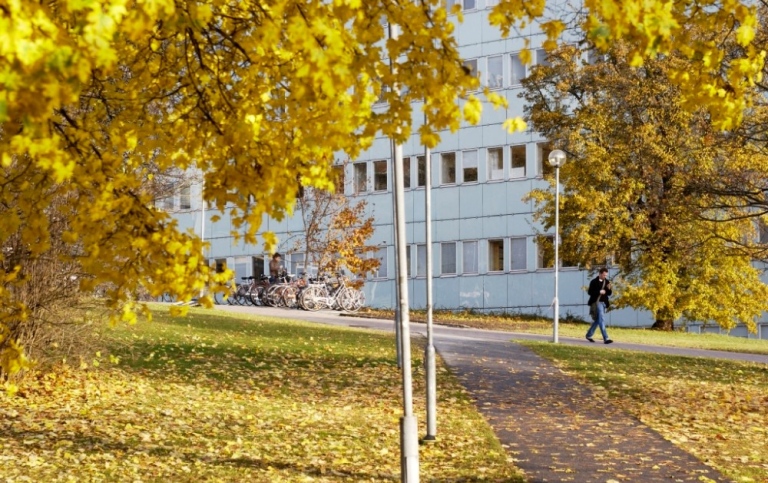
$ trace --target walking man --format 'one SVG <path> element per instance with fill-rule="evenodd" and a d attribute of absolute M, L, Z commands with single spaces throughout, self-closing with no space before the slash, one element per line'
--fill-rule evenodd
<path fill-rule="evenodd" d="M 610 281 L 607 280 L 608 269 L 604 267 L 599 270 L 598 276 L 590 282 L 588 293 L 589 297 L 588 304 L 590 307 L 590 314 L 593 318 L 593 322 L 586 335 L 586 339 L 591 342 L 596 342 L 593 338 L 595 330 L 599 327 L 605 344 L 609 344 L 613 342 L 608 336 L 605 325 L 604 316 L 606 310 L 609 305 L 609 297 L 612 293 Z"/>

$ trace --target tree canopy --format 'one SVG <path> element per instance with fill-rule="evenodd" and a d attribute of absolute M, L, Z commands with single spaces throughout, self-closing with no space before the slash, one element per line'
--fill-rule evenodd
<path fill-rule="evenodd" d="M 641 69 L 627 64 L 627 48 L 619 42 L 593 64 L 583 61 L 586 56 L 575 47 L 565 47 L 553 53 L 551 66 L 537 69 L 525 83 L 529 117 L 534 128 L 568 153 L 569 162 L 560 170 L 565 194 L 560 198 L 563 253 L 589 267 L 613 259 L 620 270 L 616 280 L 620 295 L 617 305 L 648 309 L 655 315 L 658 326 L 669 327 L 676 318 L 716 322 L 728 330 L 740 322 L 755 330 L 755 318 L 768 308 L 768 287 L 760 279 L 761 271 L 751 263 L 763 255 L 765 246 L 758 238 L 758 222 L 765 212 L 755 209 L 743 193 L 764 190 L 768 176 L 768 160 L 762 146 L 746 141 L 747 126 L 726 132 L 719 131 L 705 109 L 687 111 L 680 88 L 669 81 L 669 71 L 688 62 L 675 54 L 646 61 Z M 535 190 L 532 194 L 542 210 L 537 214 L 550 228 L 553 224 L 553 194 L 548 190 Z M 765 124 L 765 111 L 752 111 L 749 124 Z"/>
<path fill-rule="evenodd" d="M 281 218 L 291 212 L 299 185 L 331 188 L 329 170 L 335 152 L 354 157 L 380 132 L 401 141 L 410 137 L 413 102 L 422 99 L 427 122 L 420 132 L 424 145 L 435 146 L 441 131 L 479 120 L 481 102 L 470 93 L 479 81 L 463 68 L 448 12 L 435 0 L 417 2 L 342 0 L 58 0 L 43 2 L 0 0 L 0 230 L 3 246 L 14 236 L 28 261 L 38 259 L 52 247 L 52 216 L 65 217 L 60 237 L 66 247 L 55 256 L 78 264 L 82 290 L 106 283 L 111 308 L 125 321 L 136 318 L 132 293 L 142 285 L 154 296 L 168 291 L 187 301 L 205 285 L 219 282 L 202 259 L 202 243 L 195 234 L 181 232 L 172 217 L 153 207 L 152 177 L 166 172 L 194 168 L 205 173 L 205 199 L 232 216 L 235 229 L 253 244 L 263 215 Z M 681 88 L 683 107 L 706 106 L 720 128 L 738 125 L 743 108 L 750 104 L 748 89 L 758 79 L 764 54 L 750 44 L 756 23 L 755 8 L 748 2 L 586 0 L 587 15 L 573 18 L 598 47 L 607 47 L 616 39 L 627 38 L 631 60 L 637 66 L 644 58 L 679 48 L 695 66 L 669 70 L 669 78 Z M 21 357 L 9 324 L 35 315 L 17 294 L 32 279 L 23 261 L 6 266 L 0 291 L 0 359 L 5 370 Z M 545 18 L 544 0 L 500 0 L 489 18 L 506 33 L 526 22 L 539 21 L 551 50 L 567 22 Z M 726 25 L 742 50 L 728 59 L 719 43 L 691 40 L 686 25 Z M 397 26 L 398 38 L 389 38 L 385 25 Z M 263 236 L 269 248 L 276 244 L 273 234 Z M 387 108 L 371 109 L 379 97 Z M 506 124 L 510 129 L 524 126 L 519 120 Z M 502 99 L 486 93 L 496 103 Z"/>

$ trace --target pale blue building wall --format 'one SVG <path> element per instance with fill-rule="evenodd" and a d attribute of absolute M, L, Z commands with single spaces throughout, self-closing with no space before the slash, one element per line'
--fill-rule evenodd
<path fill-rule="evenodd" d="M 478 71 L 484 73 L 488 56 L 502 55 L 504 78 L 502 92 L 508 100 L 508 108 L 495 110 L 486 101 L 481 122 L 475 126 L 464 124 L 458 132 L 441 132 L 442 141 L 431 151 L 433 239 L 434 308 L 531 313 L 551 316 L 554 291 L 554 273 L 552 268 L 538 268 L 535 234 L 538 227 L 532 220 L 533 205 L 522 198 L 534 188 L 548 186 L 541 178 L 537 143 L 545 141 L 533 132 L 508 133 L 501 126 L 506 119 L 523 115 L 523 102 L 518 96 L 521 87 L 510 85 L 510 55 L 521 51 L 527 36 L 534 49 L 543 41 L 534 24 L 514 33 L 512 38 L 502 39 L 497 29 L 489 26 L 486 0 L 476 0 L 477 9 L 464 12 L 464 22 L 456 25 L 456 36 L 464 59 L 478 59 Z M 383 261 L 387 276 L 368 280 L 364 288 L 369 306 L 395 307 L 394 281 L 395 267 L 392 191 L 393 186 L 392 157 L 389 139 L 381 137 L 355 163 L 368 163 L 368 192 L 354 194 L 352 163 L 346 166 L 345 192 L 351 199 L 364 198 L 368 203 L 368 213 L 376 218 L 376 230 L 370 242 L 387 249 Z M 227 214 L 207 211 L 203 238 L 210 243 L 208 259 L 225 262 L 240 277 L 250 275 L 267 265 L 262 248 L 236 241 L 231 234 L 232 226 Z M 406 236 L 411 252 L 411 276 L 408 281 L 410 305 L 415 308 L 425 308 L 425 278 L 417 275 L 417 245 L 425 243 L 424 187 L 412 187 L 405 192 L 407 226 Z M 570 314 L 588 320 L 585 288 L 593 275 L 577 268 L 560 268 L 560 314 L 563 319 Z M 459 165 L 462 151 L 477 150 L 478 183 L 463 183 L 458 168 L 456 185 L 441 186 L 440 154 L 455 151 Z M 281 240 L 280 250 L 284 252 L 293 245 L 292 239 L 303 227 L 299 216 L 278 222 L 264 217 L 261 230 L 275 232 Z M 174 213 L 181 227 L 201 234 L 203 215 L 199 187 L 193 187 L 191 209 Z M 651 325 L 653 321 L 649 312 L 626 309 L 608 312 L 608 324 L 629 327 Z M 496 273 L 489 270 L 489 239 L 505 239 L 505 269 Z M 504 175 L 501 180 L 489 180 L 487 149 L 503 147 Z M 441 275 L 441 243 L 456 243 L 456 274 Z M 525 177 L 512 177 L 510 147 L 514 145 L 526 145 Z M 510 242 L 512 238 L 525 240 L 525 267 L 517 270 L 510 268 Z M 387 160 L 387 190 L 373 193 L 373 161 Z M 477 242 L 477 273 L 464 273 L 463 242 Z M 413 157 L 425 154 L 415 134 L 403 146 L 404 157 Z M 414 133 L 422 122 L 420 106 L 413 104 Z M 768 325 L 761 323 L 758 337 L 768 337 Z M 411 181 L 416 184 L 415 157 L 411 163 Z M 745 335 L 741 326 L 733 335 Z"/>

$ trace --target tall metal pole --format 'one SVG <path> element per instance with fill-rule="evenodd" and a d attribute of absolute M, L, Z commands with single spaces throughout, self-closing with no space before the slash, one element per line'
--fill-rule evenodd
<path fill-rule="evenodd" d="M 200 188 L 201 192 L 200 194 L 201 204 L 201 241 L 203 245 L 202 248 L 202 254 L 203 258 L 206 262 L 206 263 L 210 268 L 210 264 L 206 257 L 205 240 L 205 225 L 206 211 L 204 195 L 204 189 L 205 185 L 204 172 L 202 175 Z M 200 293 L 200 299 L 205 295 L 205 287 L 202 287 Z"/>
<path fill-rule="evenodd" d="M 419 483 L 418 437 L 418 427 L 416 418 L 413 413 L 413 405 L 410 338 L 408 293 L 407 280 L 405 214 L 404 197 L 404 182 L 402 145 L 396 143 L 394 161 L 394 181 L 396 224 L 396 240 L 395 247 L 397 252 L 400 322 L 402 347 L 403 416 L 400 421 L 401 437 L 401 483 Z M 390 24 L 390 37 L 396 39 L 398 34 L 396 26 Z M 394 66 L 394 59 L 390 59 L 390 63 Z"/>
<path fill-rule="evenodd" d="M 423 440 L 428 441 L 435 441 L 437 429 L 436 414 L 436 389 L 437 391 L 435 352 L 433 337 L 433 305 L 432 278 L 433 274 L 432 259 L 431 198 L 431 155 L 429 147 L 425 147 L 425 222 L 426 254 L 426 303 L 427 343 L 425 351 L 426 399 L 427 427 L 427 433 Z M 424 119 L 426 124 L 426 113 Z"/>
<path fill-rule="evenodd" d="M 555 214 L 555 227 L 554 250 L 555 255 L 554 266 L 554 281 L 555 285 L 554 292 L 554 313 L 553 336 L 553 343 L 558 343 L 559 308 L 559 300 L 558 295 L 559 281 L 558 277 L 559 269 L 559 170 L 559 166 L 555 166 L 556 178 Z"/>
<path fill-rule="evenodd" d="M 397 367 L 402 369 L 402 337 L 400 325 L 401 324 L 399 302 L 400 298 L 399 277 L 399 259 L 397 245 L 395 245 L 395 309 L 394 320 L 396 344 L 396 353 Z M 397 240 L 398 226 L 394 222 L 397 217 L 396 213 L 397 201 L 397 192 L 393 182 L 393 217 L 394 237 L 395 241 Z M 393 171 L 394 167 L 396 147 L 394 140 L 391 143 L 391 157 L 393 160 Z"/>
<path fill-rule="evenodd" d="M 554 296 L 554 308 L 553 343 L 558 343 L 559 306 L 558 290 L 559 284 L 558 276 L 559 270 L 559 246 L 560 242 L 559 231 L 559 192 L 560 188 L 559 177 L 559 169 L 566 163 L 566 153 L 558 149 L 549 153 L 548 160 L 549 164 L 555 168 L 556 181 L 555 208 L 555 226 L 554 249 L 555 256 L 554 265 L 554 279 L 555 283 Z"/>

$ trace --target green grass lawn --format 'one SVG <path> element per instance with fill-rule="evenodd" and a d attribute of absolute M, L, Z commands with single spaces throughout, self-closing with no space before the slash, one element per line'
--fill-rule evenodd
<path fill-rule="evenodd" d="M 544 342 L 518 341 L 541 355 L 553 361 L 565 371 L 595 388 L 596 398 L 595 404 L 611 403 L 612 410 L 625 410 L 685 450 L 718 469 L 727 476 L 739 482 L 768 482 L 768 365 L 713 359 L 690 358 L 653 354 L 622 350 L 598 350 L 594 348 Z"/>
<path fill-rule="evenodd" d="M 718 334 L 699 334 L 680 331 L 667 332 L 647 329 L 615 327 L 608 325 L 609 336 L 616 341 L 641 344 L 703 349 L 762 354 L 768 354 L 768 340 L 750 339 Z M 435 311 L 433 321 L 438 324 L 463 326 L 483 329 L 498 330 L 521 333 L 529 333 L 553 335 L 553 320 L 542 317 L 519 315 L 484 314 L 470 311 L 466 312 Z M 558 324 L 558 333 L 560 337 L 584 338 L 589 324 L 562 320 Z M 363 315 L 392 319 L 394 315 L 391 311 L 368 309 Z M 425 311 L 412 311 L 411 320 L 415 322 L 425 322 Z M 600 339 L 599 330 L 596 337 Z"/>
<path fill-rule="evenodd" d="M 192 309 L 189 318 L 173 318 L 158 311 L 153 321 L 99 331 L 104 350 L 83 361 L 69 361 L 54 372 L 34 374 L 21 383 L 17 396 L 0 395 L 0 475 L 4 481 L 138 481 L 153 482 L 244 481 L 265 482 L 400 481 L 399 419 L 402 414 L 401 371 L 396 367 L 393 337 L 387 334 Z M 419 448 L 422 481 L 476 482 L 518 482 L 522 480 L 490 429 L 453 376 L 439 364 L 438 441 Z M 420 347 L 413 347 L 414 410 L 424 436 L 424 381 Z"/>

